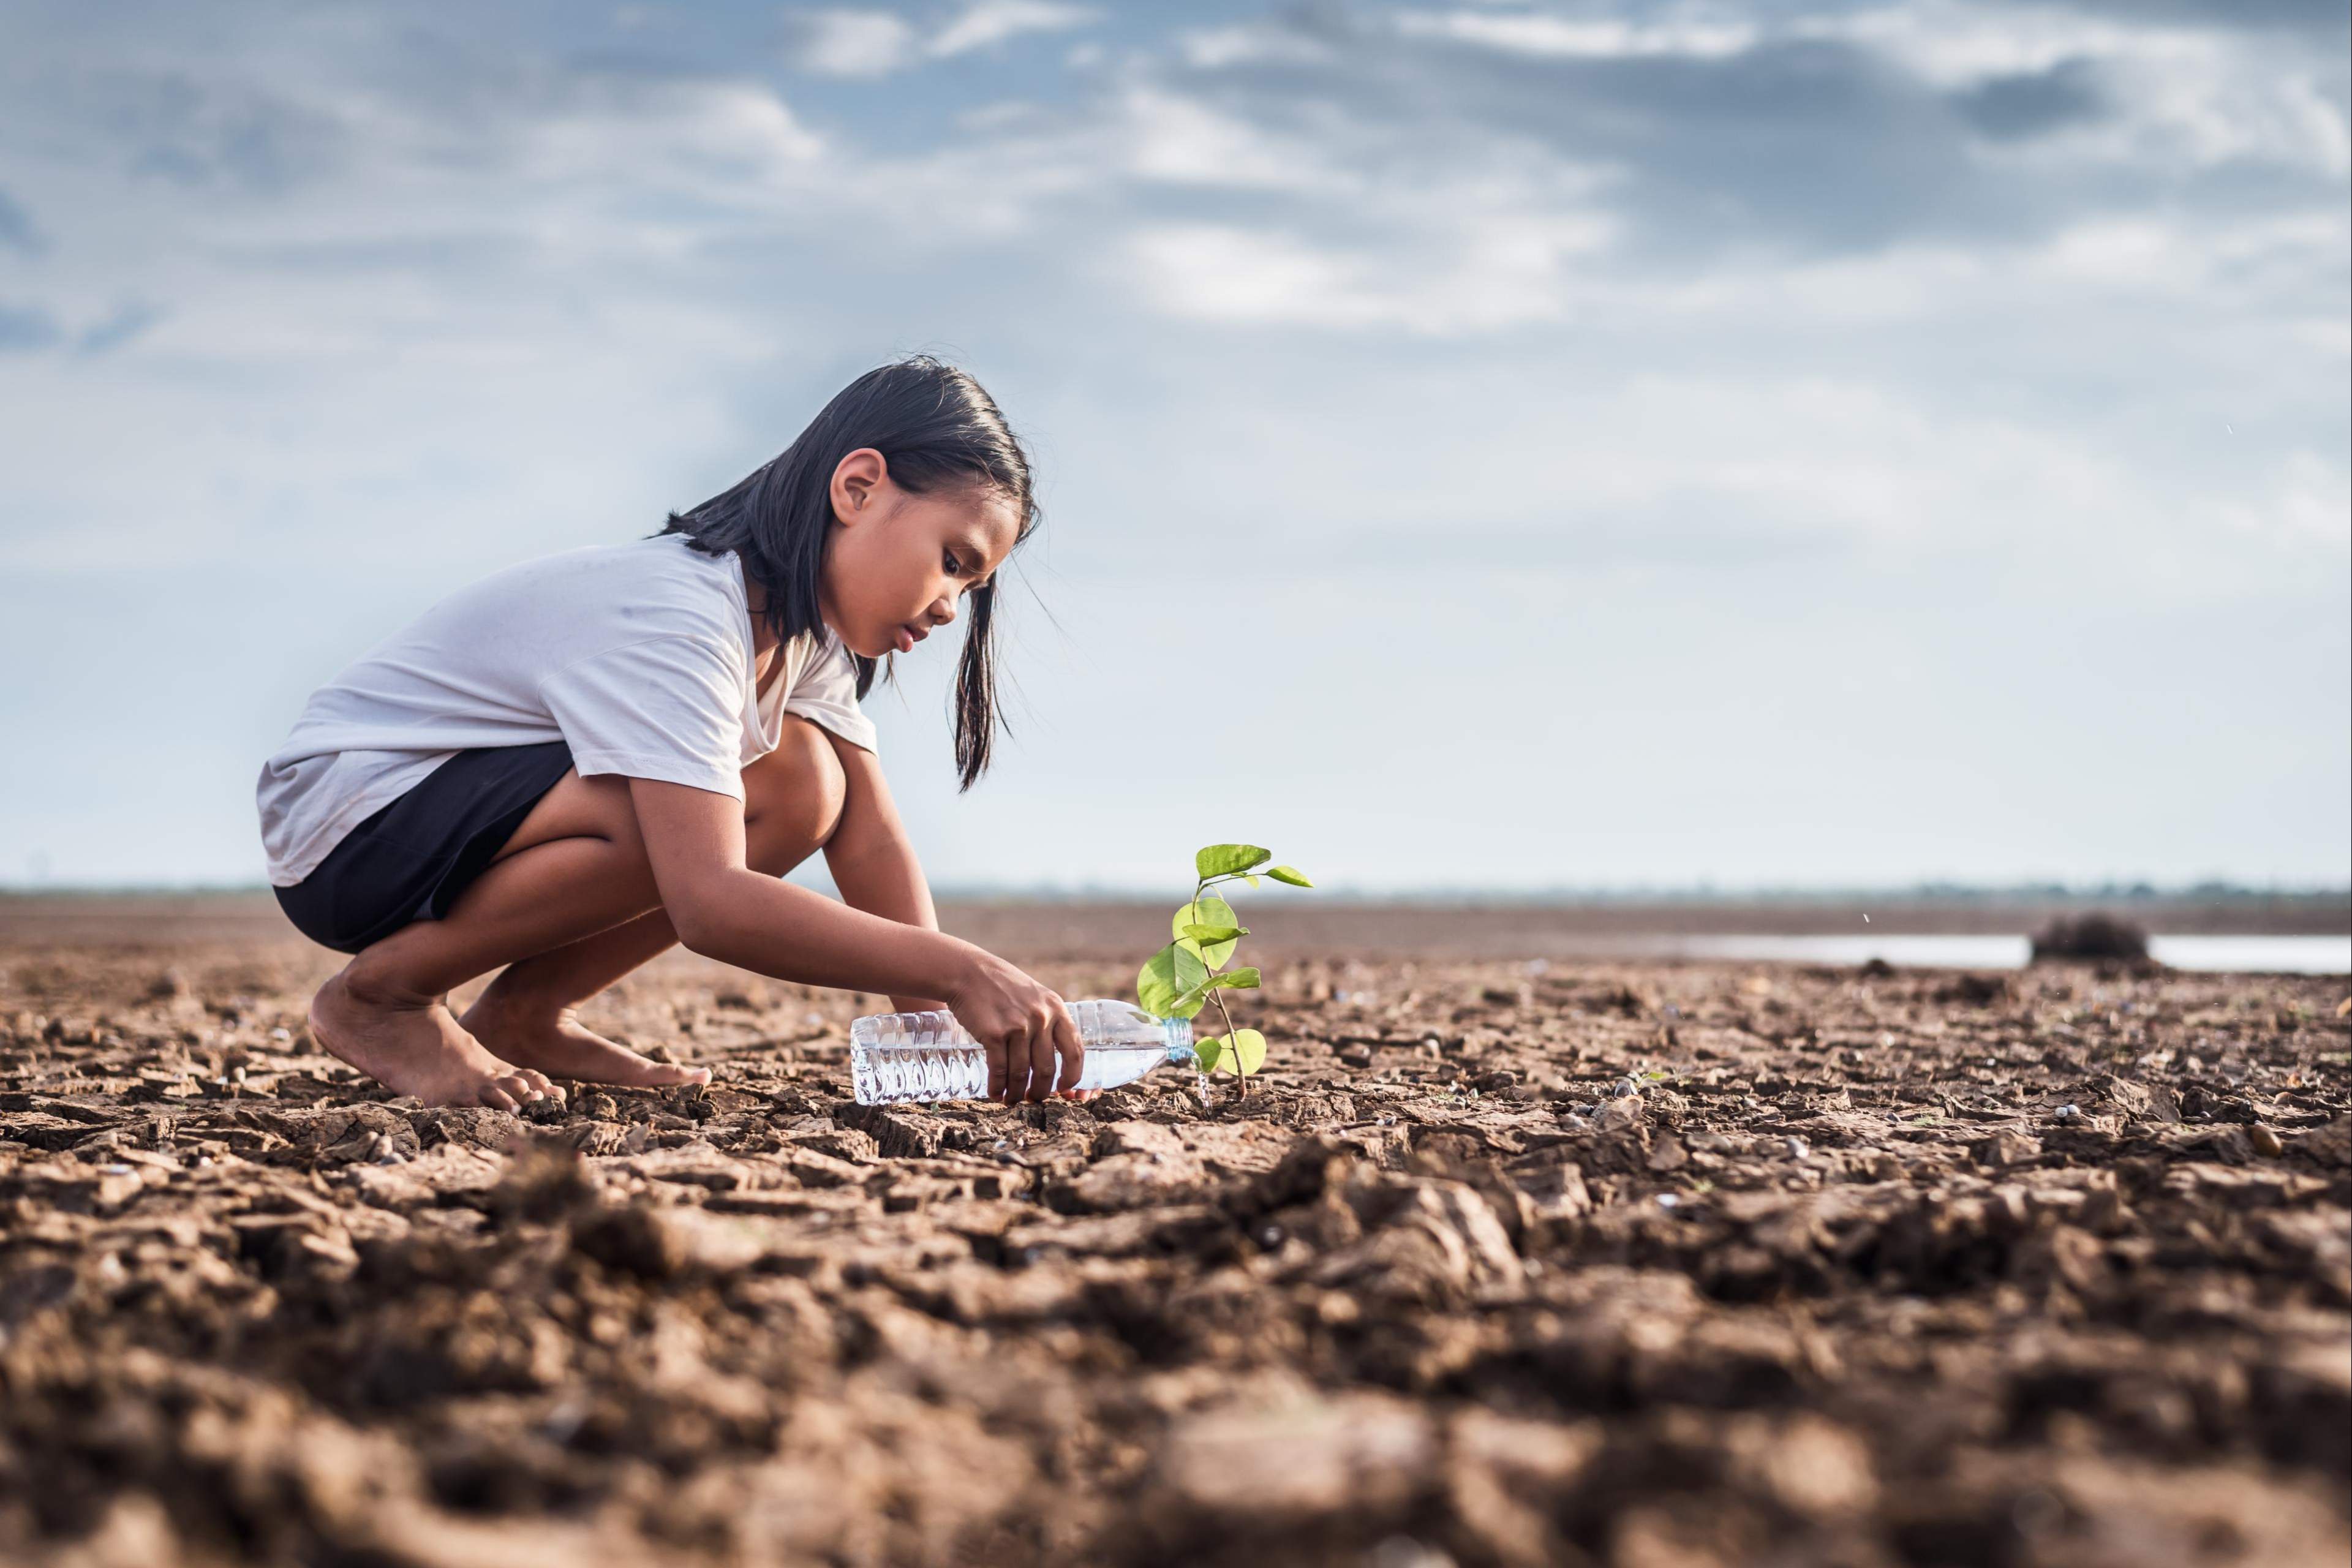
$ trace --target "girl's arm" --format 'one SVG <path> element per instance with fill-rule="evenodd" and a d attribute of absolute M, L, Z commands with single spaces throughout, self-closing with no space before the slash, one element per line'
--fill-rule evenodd
<path fill-rule="evenodd" d="M 828 868 L 845 903 L 869 914 L 928 931 L 939 930 L 934 901 L 877 758 L 873 752 L 826 733 L 845 776 L 845 793 L 840 819 L 824 851 Z M 893 994 L 893 1005 L 899 1011 L 930 1011 L 948 1005 L 929 995 Z"/>
<path fill-rule="evenodd" d="M 862 911 L 749 868 L 741 803 L 730 796 L 677 784 L 631 777 L 632 802 L 660 901 L 683 945 L 699 954 L 780 979 L 896 996 L 940 996 L 988 1052 L 991 1096 L 1042 1100 L 1055 1080 L 1057 1051 L 1072 1082 L 1083 1072 L 1084 1049 L 1061 998 L 1012 964 L 960 938 Z"/>

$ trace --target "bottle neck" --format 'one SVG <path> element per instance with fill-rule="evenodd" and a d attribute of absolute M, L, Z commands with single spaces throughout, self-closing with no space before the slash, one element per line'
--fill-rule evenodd
<path fill-rule="evenodd" d="M 1193 1058 L 1192 1021 L 1183 1018 L 1170 1017 L 1160 1020 L 1168 1058 L 1171 1062 Z"/>

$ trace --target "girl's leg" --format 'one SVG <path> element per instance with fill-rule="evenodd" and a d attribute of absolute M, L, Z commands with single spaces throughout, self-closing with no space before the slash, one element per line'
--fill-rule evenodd
<path fill-rule="evenodd" d="M 599 1036 L 578 1022 L 578 1006 L 677 942 L 667 912 L 657 908 L 615 927 L 509 965 L 462 1016 L 462 1026 L 501 1058 L 556 1078 L 648 1088 L 708 1081 L 709 1069 L 653 1061 Z M 845 782 L 829 743 L 812 725 L 790 720 L 782 744 L 745 771 L 747 859 L 764 875 L 783 876 L 828 841 L 840 818 Z"/>
<path fill-rule="evenodd" d="M 310 1009 L 312 1032 L 322 1047 L 402 1093 L 416 1094 L 430 1103 L 513 1105 L 547 1090 L 542 1074 L 496 1058 L 452 1016 L 443 1000 L 451 988 L 495 968 L 609 933 L 658 909 L 658 898 L 625 778 L 583 779 L 570 773 L 541 800 L 497 858 L 462 895 L 445 920 L 415 921 L 356 955 L 317 995 Z M 806 722 L 787 719 L 786 746 L 745 772 L 747 829 L 756 816 L 772 837 L 798 813 L 827 833 L 838 815 L 842 782 L 828 742 Z M 608 968 L 635 947 L 617 939 L 593 967 Z"/>

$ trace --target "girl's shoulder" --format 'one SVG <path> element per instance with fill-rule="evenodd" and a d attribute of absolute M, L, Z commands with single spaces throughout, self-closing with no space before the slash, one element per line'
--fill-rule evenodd
<path fill-rule="evenodd" d="M 672 634 L 741 642 L 749 626 L 740 574 L 734 554 L 709 555 L 692 548 L 681 535 L 670 534 L 612 544 L 591 545 L 520 563 L 482 584 L 498 597 L 520 602 L 542 614 L 558 613 L 580 624 L 611 622 L 644 636 Z"/>

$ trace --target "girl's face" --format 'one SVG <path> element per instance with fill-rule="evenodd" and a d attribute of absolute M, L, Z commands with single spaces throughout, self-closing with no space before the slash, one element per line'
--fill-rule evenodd
<path fill-rule="evenodd" d="M 917 494 L 892 483 L 881 453 L 862 447 L 843 458 L 833 478 L 831 492 L 835 525 L 825 552 L 820 605 L 826 623 L 852 652 L 869 658 L 908 652 L 935 628 L 954 621 L 963 595 L 991 577 L 1016 542 L 1020 518 L 1013 501 L 990 486 L 972 486 Z"/>

